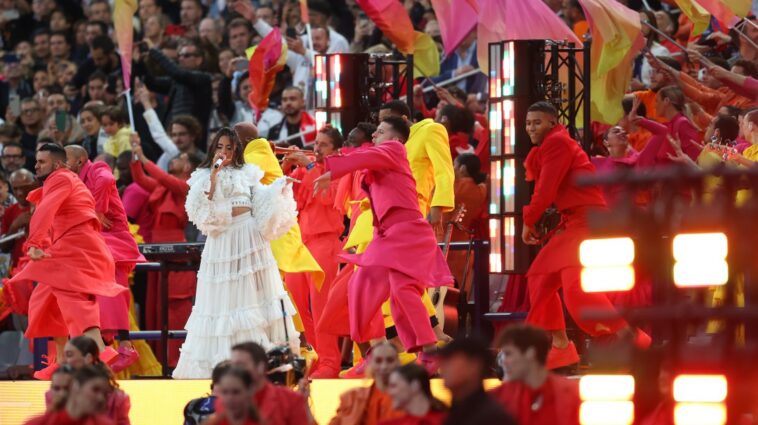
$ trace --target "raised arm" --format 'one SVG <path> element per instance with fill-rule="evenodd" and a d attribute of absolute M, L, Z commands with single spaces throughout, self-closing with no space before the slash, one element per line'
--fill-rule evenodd
<path fill-rule="evenodd" d="M 135 182 L 146 191 L 151 192 L 158 188 L 159 184 L 157 180 L 145 174 L 141 161 L 132 161 L 130 164 L 130 168 L 132 177 Z"/>
<path fill-rule="evenodd" d="M 210 74 L 204 72 L 185 69 L 179 66 L 163 54 L 160 50 L 154 48 L 149 51 L 150 57 L 165 71 L 168 76 L 181 83 L 189 85 L 198 85 L 211 82 Z"/>
<path fill-rule="evenodd" d="M 354 171 L 363 169 L 372 170 L 390 169 L 397 167 L 398 161 L 408 160 L 405 157 L 405 149 L 400 142 L 392 141 L 367 149 L 357 150 L 347 155 L 342 156 L 338 155 L 330 156 L 325 158 L 326 170 L 331 172 L 331 178 L 336 179 Z"/>
<path fill-rule="evenodd" d="M 173 176 L 162 170 L 161 168 L 151 161 L 144 159 L 143 165 L 146 171 L 162 185 L 165 187 L 175 195 L 179 196 L 183 196 L 187 194 L 189 187 L 186 181 Z"/>

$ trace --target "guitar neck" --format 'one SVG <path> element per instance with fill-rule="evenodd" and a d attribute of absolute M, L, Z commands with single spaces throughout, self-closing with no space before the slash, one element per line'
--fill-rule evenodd
<path fill-rule="evenodd" d="M 443 240 L 443 248 L 442 250 L 444 259 L 447 259 L 449 252 L 452 235 L 453 228 L 454 222 L 448 222 L 446 226 L 445 234 Z"/>

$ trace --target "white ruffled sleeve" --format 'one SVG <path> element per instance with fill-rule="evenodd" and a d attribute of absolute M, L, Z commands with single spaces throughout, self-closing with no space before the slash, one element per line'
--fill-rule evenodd
<path fill-rule="evenodd" d="M 232 206 L 228 199 L 225 198 L 222 188 L 222 177 L 218 174 L 213 200 L 208 200 L 207 192 L 210 190 L 210 169 L 197 169 L 192 175 L 188 181 L 190 187 L 185 206 L 190 221 L 195 224 L 202 233 L 208 236 L 213 236 L 222 232 L 231 223 L 232 217 Z"/>
<path fill-rule="evenodd" d="M 287 181 L 284 176 L 267 185 L 256 184 L 253 199 L 253 208 L 256 226 L 263 237 L 267 240 L 274 240 L 279 238 L 286 234 L 289 229 L 297 223 L 297 206 L 293 196 L 292 187 Z"/>

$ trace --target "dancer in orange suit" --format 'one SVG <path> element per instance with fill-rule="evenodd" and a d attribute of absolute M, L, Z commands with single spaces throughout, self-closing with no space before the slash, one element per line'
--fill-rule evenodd
<path fill-rule="evenodd" d="M 314 146 L 315 158 L 311 158 L 301 151 L 286 156 L 283 167 L 286 171 L 293 162 L 299 166 L 289 176 L 302 182 L 295 185 L 295 197 L 297 201 L 303 241 L 324 272 L 324 279 L 320 288 L 309 273 L 287 273 L 285 277 L 286 284 L 292 295 L 302 319 L 307 341 L 312 344 L 318 356 L 317 362 L 308 375 L 312 378 L 337 378 L 340 368 L 341 358 L 337 337 L 332 334 L 316 331 L 315 326 L 319 321 L 327 301 L 332 282 L 337 274 L 339 262 L 338 255 L 341 249 L 340 237 L 344 230 L 342 213 L 334 206 L 338 182 L 334 181 L 326 191 L 316 196 L 313 191 L 313 182 L 324 173 L 324 158 L 334 153 L 342 146 L 343 139 L 338 129 L 327 126 L 318 131 Z"/>
<path fill-rule="evenodd" d="M 586 216 L 589 209 L 606 207 L 599 187 L 578 187 L 574 182 L 578 175 L 596 172 L 587 155 L 558 121 L 556 109 L 548 102 L 540 101 L 529 107 L 526 120 L 526 129 L 534 145 L 525 162 L 527 179 L 535 181 L 535 188 L 529 205 L 523 207 L 523 225 L 522 238 L 526 244 L 535 245 L 540 244 L 540 237 L 534 228 L 544 211 L 554 203 L 563 217 L 555 234 L 538 254 L 527 273 L 530 305 L 527 322 L 547 330 L 552 334 L 552 347 L 547 359 L 547 368 L 552 369 L 571 365 L 580 361 L 575 345 L 567 337 L 561 301 L 557 291 L 562 287 L 566 307 L 580 328 L 591 336 L 610 335 L 629 330 L 626 322 L 620 319 L 608 321 L 593 321 L 582 319 L 581 314 L 583 309 L 604 310 L 614 310 L 606 295 L 586 293 L 581 290 L 580 279 L 581 267 L 578 254 L 579 245 L 589 233 Z M 640 345 L 649 345 L 649 337 L 638 331 L 636 342 Z"/>
<path fill-rule="evenodd" d="M 57 361 L 63 360 L 64 347 L 68 337 L 87 335 L 97 343 L 101 353 L 101 358 L 107 362 L 117 357 L 114 349 L 105 347 L 100 332 L 100 314 L 96 296 L 117 296 L 127 289 L 114 282 L 115 271 L 113 259 L 100 232 L 100 223 L 95 212 L 95 202 L 88 189 L 75 174 L 66 168 L 66 154 L 63 148 L 54 144 L 46 144 L 39 149 L 36 156 L 36 172 L 39 179 L 44 182 L 43 186 L 29 194 L 27 199 L 37 206 L 30 222 L 29 236 L 26 243 L 27 253 L 31 261 L 10 280 L 30 280 L 38 282 L 29 300 L 29 326 L 25 335 L 30 338 L 55 337 Z M 57 364 L 50 363 L 47 368 L 35 375 L 42 379 L 49 379 Z"/>

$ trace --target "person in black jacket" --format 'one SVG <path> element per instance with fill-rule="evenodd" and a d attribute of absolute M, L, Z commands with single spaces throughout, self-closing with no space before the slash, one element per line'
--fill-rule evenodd
<path fill-rule="evenodd" d="M 516 421 L 491 397 L 484 391 L 483 380 L 488 374 L 493 356 L 485 343 L 477 338 L 455 339 L 440 350 L 441 365 L 440 369 L 445 385 L 452 393 L 452 403 L 444 425 L 462 424 L 473 425 L 487 425 L 491 424 L 506 425 L 516 425 Z"/>
<path fill-rule="evenodd" d="M 170 121 L 174 116 L 187 114 L 196 117 L 202 126 L 202 135 L 207 134 L 207 128 L 212 108 L 212 78 L 211 74 L 203 70 L 204 56 L 198 42 L 191 40 L 187 40 L 179 47 L 178 65 L 167 57 L 157 48 L 151 48 L 146 55 L 165 72 L 165 76 L 157 77 L 147 72 L 141 57 L 134 70 L 135 74 L 140 76 L 149 90 L 166 95 L 168 102 L 166 106 L 167 112 L 165 117 L 160 117 L 164 124 Z M 204 136 L 198 148 L 206 152 L 206 142 Z"/>
<path fill-rule="evenodd" d="M 91 49 L 91 56 L 83 63 L 70 83 L 78 89 L 88 82 L 91 75 L 97 71 L 99 71 L 106 75 L 110 74 L 121 69 L 120 60 L 119 56 L 116 52 L 114 42 L 106 35 L 101 35 L 93 38 Z"/>

